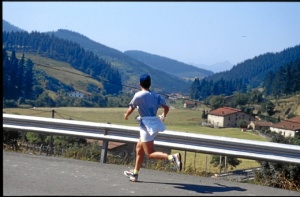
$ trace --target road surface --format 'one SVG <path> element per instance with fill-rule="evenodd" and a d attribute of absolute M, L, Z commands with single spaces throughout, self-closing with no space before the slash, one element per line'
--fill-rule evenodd
<path fill-rule="evenodd" d="M 155 170 L 141 169 L 139 176 L 139 182 L 131 182 L 123 175 L 123 171 L 128 169 L 133 166 L 128 166 L 85 161 L 80 160 L 47 156 L 34 155 L 3 151 L 3 196 L 47 196 L 51 195 L 70 196 L 149 196 L 299 196 L 300 192 L 293 191 L 229 181 L 211 178 L 188 175 L 175 172 L 167 172 Z"/>

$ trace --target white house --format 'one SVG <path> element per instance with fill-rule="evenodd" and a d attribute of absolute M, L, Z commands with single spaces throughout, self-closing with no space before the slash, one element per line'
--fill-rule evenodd
<path fill-rule="evenodd" d="M 82 98 L 86 96 L 87 95 L 83 93 L 78 91 L 74 91 L 70 93 L 69 92 L 69 97 L 71 97 Z"/>
<path fill-rule="evenodd" d="M 300 116 L 296 116 L 298 117 L 291 118 L 287 120 L 282 121 L 278 123 L 274 124 L 270 127 L 270 129 L 272 132 L 281 133 L 283 136 L 288 137 L 295 137 L 295 135 L 300 135 Z"/>
<path fill-rule="evenodd" d="M 209 124 L 215 127 L 236 127 L 238 122 L 238 121 L 243 120 L 247 122 L 248 125 L 250 122 L 255 120 L 254 116 L 247 114 L 238 109 L 236 109 L 228 107 L 222 107 L 217 109 L 209 111 L 207 119 L 208 119 L 208 124 Z"/>

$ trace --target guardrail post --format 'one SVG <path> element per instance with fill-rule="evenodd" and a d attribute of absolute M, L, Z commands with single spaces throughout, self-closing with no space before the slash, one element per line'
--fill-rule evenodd
<path fill-rule="evenodd" d="M 54 147 L 53 142 L 53 134 L 50 134 L 50 155 L 53 155 L 54 151 L 53 150 L 53 145 Z M 52 110 L 52 118 L 54 118 L 55 110 Z"/>
<path fill-rule="evenodd" d="M 185 150 L 184 159 L 183 170 L 185 170 L 186 162 L 186 152 Z"/>
<path fill-rule="evenodd" d="M 222 155 L 220 155 L 220 159 L 219 163 L 220 167 L 220 172 L 219 172 L 221 175 L 222 165 Z"/>
<path fill-rule="evenodd" d="M 108 146 L 109 141 L 107 140 L 103 140 L 101 151 L 101 154 L 100 163 L 106 163 L 107 156 Z M 104 135 L 107 135 L 107 130 L 104 130 Z"/>
<path fill-rule="evenodd" d="M 225 158 L 224 167 L 225 165 L 224 169 L 225 167 L 225 173 L 227 173 L 227 156 L 225 154 Z"/>

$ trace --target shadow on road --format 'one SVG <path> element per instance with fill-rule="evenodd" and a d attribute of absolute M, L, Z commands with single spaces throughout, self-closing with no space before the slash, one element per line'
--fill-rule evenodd
<path fill-rule="evenodd" d="M 198 193 L 211 194 L 218 192 L 238 191 L 242 192 L 247 190 L 239 187 L 229 187 L 225 185 L 217 184 L 219 183 L 213 183 L 217 186 L 209 186 L 192 184 L 174 183 L 155 182 L 139 181 L 137 182 L 142 183 L 147 183 L 158 184 L 173 185 L 174 187 L 175 188 L 187 190 L 193 191 Z"/>

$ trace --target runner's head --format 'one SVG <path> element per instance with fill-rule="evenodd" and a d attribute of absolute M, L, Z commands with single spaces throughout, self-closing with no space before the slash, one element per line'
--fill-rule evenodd
<path fill-rule="evenodd" d="M 140 76 L 140 84 L 143 88 L 148 89 L 150 87 L 151 83 L 151 78 L 148 74 L 144 74 Z"/>

